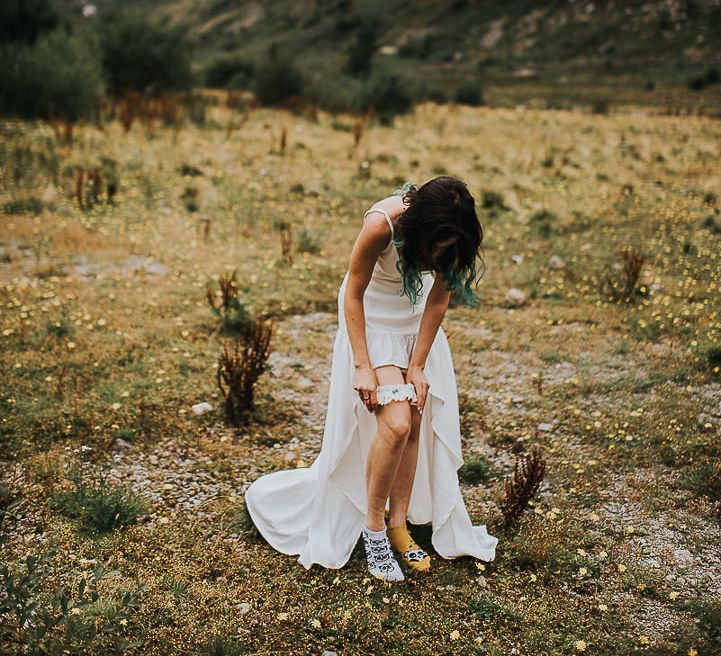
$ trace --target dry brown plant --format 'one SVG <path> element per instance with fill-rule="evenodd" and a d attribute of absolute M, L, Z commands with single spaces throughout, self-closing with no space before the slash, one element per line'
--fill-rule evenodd
<path fill-rule="evenodd" d="M 531 447 L 528 453 L 518 457 L 515 462 L 513 474 L 505 479 L 505 492 L 502 503 L 502 510 L 506 526 L 510 525 L 514 520 L 518 519 L 531 500 L 537 493 L 545 473 L 546 463 L 537 447 Z"/>
<path fill-rule="evenodd" d="M 234 426 L 241 426 L 254 408 L 254 386 L 265 369 L 270 352 L 270 343 L 274 328 L 273 319 L 257 319 L 244 330 L 242 338 L 234 340 L 233 347 L 230 351 L 227 344 L 223 344 L 223 349 L 219 357 L 216 380 L 224 401 L 224 407 L 227 419 Z"/>

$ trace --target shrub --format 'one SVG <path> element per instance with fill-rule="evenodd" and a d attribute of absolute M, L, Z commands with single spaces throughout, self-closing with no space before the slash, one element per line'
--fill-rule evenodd
<path fill-rule="evenodd" d="M 255 71 L 254 64 L 237 55 L 223 55 L 212 61 L 205 70 L 205 82 L 207 86 L 234 89 L 246 89 L 251 87 Z"/>
<path fill-rule="evenodd" d="M 303 228 L 298 237 L 298 252 L 305 252 L 313 254 L 318 254 L 321 250 L 321 235 L 313 235 L 308 229 Z"/>
<path fill-rule="evenodd" d="M 60 23 L 60 16 L 54 3 L 49 0 L 24 0 L 20 2 L 0 2 L 0 43 L 21 43 L 32 44 L 41 34 L 57 27 Z"/>
<path fill-rule="evenodd" d="M 230 273 L 220 274 L 217 285 L 220 295 L 220 304 L 216 300 L 216 291 L 211 283 L 206 284 L 206 297 L 213 313 L 217 317 L 223 322 L 223 328 L 230 333 L 237 333 L 241 332 L 252 323 L 252 316 L 245 304 L 239 297 L 237 279 L 237 269 Z"/>
<path fill-rule="evenodd" d="M 706 70 L 705 73 L 692 77 L 687 80 L 687 87 L 691 90 L 701 90 L 710 85 L 719 83 L 721 80 L 721 74 L 718 68 L 711 67 Z"/>
<path fill-rule="evenodd" d="M 350 49 L 344 70 L 354 76 L 366 76 L 371 72 L 372 59 L 376 49 L 376 34 L 379 28 L 379 22 L 371 18 L 366 18 L 360 24 L 356 32 L 355 39 Z"/>
<path fill-rule="evenodd" d="M 301 95 L 304 87 L 304 77 L 300 70 L 287 54 L 281 55 L 272 50 L 265 60 L 260 63 L 255 71 L 254 80 L 255 93 L 259 102 L 264 105 L 271 105 L 279 103 L 293 96 Z"/>
<path fill-rule="evenodd" d="M 610 105 L 608 101 L 604 99 L 595 99 L 591 104 L 591 113 L 599 115 L 608 115 L 610 110 Z"/>
<path fill-rule="evenodd" d="M 4 204 L 3 209 L 6 214 L 13 215 L 31 214 L 36 215 L 41 213 L 43 208 L 41 200 L 34 196 L 31 196 L 26 198 L 10 200 Z"/>
<path fill-rule="evenodd" d="M 602 299 L 611 301 L 628 303 L 633 301 L 639 293 L 637 286 L 643 264 L 645 261 L 645 256 L 631 246 L 622 250 L 623 266 L 623 272 L 620 277 L 614 280 L 608 271 L 599 284 L 599 289 Z"/>
<path fill-rule="evenodd" d="M 130 486 L 112 484 L 108 482 L 109 472 L 98 465 L 85 463 L 71 469 L 68 476 L 73 485 L 71 489 L 58 491 L 53 497 L 53 506 L 68 517 L 79 520 L 82 529 L 90 533 L 107 533 L 118 527 L 133 524 L 146 510 L 145 500 L 134 492 Z"/>
<path fill-rule="evenodd" d="M 273 321 L 258 319 L 245 330 L 242 339 L 235 339 L 233 350 L 229 351 L 225 343 L 219 359 L 216 376 L 217 383 L 222 395 L 227 419 L 233 426 L 240 426 L 249 413 L 254 409 L 254 387 L 261 374 L 266 370 L 267 362 L 270 352 L 270 342 L 274 327 Z"/>
<path fill-rule="evenodd" d="M 156 95 L 166 91 L 188 90 L 194 86 L 195 78 L 191 71 L 191 45 L 187 35 L 187 26 L 182 23 L 171 27 L 143 11 L 109 11 L 101 26 L 102 59 L 111 93 L 119 97 L 130 91 L 138 91 Z"/>
<path fill-rule="evenodd" d="M 536 494 L 544 476 L 546 464 L 538 448 L 534 447 L 527 453 L 516 459 L 513 474 L 506 478 L 504 496 L 502 502 L 502 509 L 504 517 L 504 523 L 506 527 L 518 519 L 531 500 Z"/>
<path fill-rule="evenodd" d="M 481 85 L 474 83 L 463 85 L 456 89 L 454 97 L 454 101 L 459 104 L 474 106 L 481 106 L 485 104 Z"/>
<path fill-rule="evenodd" d="M 362 96 L 364 108 L 374 106 L 382 125 L 392 125 L 396 115 L 411 111 L 413 104 L 411 96 L 406 89 L 407 80 L 396 74 L 383 73 L 372 78 L 365 88 Z"/>
<path fill-rule="evenodd" d="M 54 586 L 50 594 L 43 589 L 50 585 L 52 574 L 48 562 L 59 552 L 55 548 L 40 556 L 27 555 L 20 566 L 12 568 L 4 563 L 0 564 L 0 585 L 4 592 L 0 600 L 0 615 L 3 619 L 0 641 L 8 651 L 3 653 L 61 654 L 80 653 L 117 653 L 139 646 L 139 642 L 127 642 L 128 629 L 126 625 L 132 611 L 139 606 L 139 595 L 146 587 L 142 583 L 131 590 L 122 591 L 121 597 L 102 595 L 98 589 L 99 581 L 118 575 L 117 571 L 108 571 L 99 563 L 88 576 L 83 575 L 77 586 Z M 7 541 L 7 536 L 0 534 L 0 546 Z"/>
<path fill-rule="evenodd" d="M 0 59 L 4 63 L 0 68 L 0 112 L 30 118 L 48 119 L 56 117 L 73 122 L 94 112 L 98 96 L 103 87 L 102 72 L 96 45 L 89 36 L 69 33 L 63 26 L 49 32 L 41 34 L 33 44 L 19 47 L 7 44 L 0 48 Z"/>
<path fill-rule="evenodd" d="M 481 195 L 481 206 L 483 209 L 504 211 L 510 209 L 506 205 L 503 195 L 499 192 L 488 190 L 482 190 Z"/>
<path fill-rule="evenodd" d="M 538 233 L 543 238 L 549 238 L 553 229 L 553 224 L 557 222 L 557 216 L 551 211 L 545 209 L 541 209 L 534 213 L 530 218 L 529 223 Z"/>
<path fill-rule="evenodd" d="M 200 652 L 201 656 L 241 656 L 252 652 L 252 650 L 244 644 L 236 642 L 233 639 L 218 635 L 206 637 L 203 643 Z"/>
<path fill-rule="evenodd" d="M 460 479 L 465 482 L 472 484 L 484 483 L 488 481 L 491 475 L 492 471 L 491 465 L 485 457 L 480 456 L 467 458 L 458 473 Z"/>

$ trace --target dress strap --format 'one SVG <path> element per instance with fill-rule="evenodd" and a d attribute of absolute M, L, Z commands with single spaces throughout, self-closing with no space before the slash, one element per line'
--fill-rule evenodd
<path fill-rule="evenodd" d="M 372 208 L 366 211 L 364 215 L 364 219 L 369 213 L 374 212 L 381 212 L 385 217 L 391 230 L 391 240 L 394 236 L 394 231 L 393 224 L 387 211 L 383 209 L 379 208 Z"/>

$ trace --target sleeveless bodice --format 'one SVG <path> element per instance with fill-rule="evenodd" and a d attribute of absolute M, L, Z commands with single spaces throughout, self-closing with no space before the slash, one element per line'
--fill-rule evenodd
<path fill-rule="evenodd" d="M 430 271 L 422 272 L 422 293 L 418 296 L 416 304 L 412 304 L 408 296 L 402 294 L 402 277 L 396 266 L 398 259 L 398 252 L 393 240 L 395 235 L 393 223 L 386 211 L 379 208 L 372 208 L 365 213 L 364 218 L 372 212 L 381 212 L 385 217 L 391 230 L 391 237 L 388 244 L 378 257 L 364 295 L 364 309 L 366 325 L 366 333 L 371 347 L 372 340 L 389 342 L 388 336 L 406 336 L 406 347 L 417 334 L 428 294 L 434 282 L 434 274 Z M 347 283 L 348 273 L 347 271 L 339 294 L 339 321 L 343 327 L 345 323 L 341 304 Z M 404 193 L 410 183 L 407 183 L 393 194 Z"/>

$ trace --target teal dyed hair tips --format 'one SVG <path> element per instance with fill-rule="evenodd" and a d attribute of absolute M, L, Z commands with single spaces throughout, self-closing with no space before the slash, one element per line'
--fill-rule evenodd
<path fill-rule="evenodd" d="M 436 177 L 417 188 L 411 181 L 407 181 L 392 194 L 402 196 L 406 208 L 398 217 L 392 241 L 399 254 L 396 268 L 400 275 L 402 284 L 398 296 L 407 296 L 413 306 L 417 305 L 420 297 L 423 293 L 423 275 L 432 271 L 441 274 L 446 284 L 446 291 L 454 292 L 467 304 L 475 306 L 479 300 L 472 287 L 482 277 L 477 270 L 478 258 L 481 252 L 484 233 L 475 209 L 475 202 L 465 183 L 460 179 L 445 175 Z M 456 240 L 437 253 L 434 245 L 444 241 L 452 236 L 457 236 Z M 484 273 L 486 263 L 481 259 Z"/>

